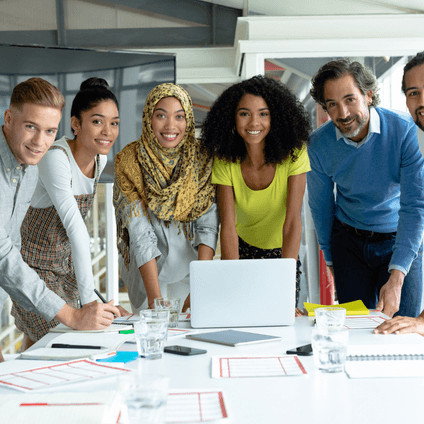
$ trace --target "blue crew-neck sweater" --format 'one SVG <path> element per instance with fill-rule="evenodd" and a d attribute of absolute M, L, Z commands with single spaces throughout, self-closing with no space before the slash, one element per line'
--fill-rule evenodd
<path fill-rule="evenodd" d="M 319 243 L 327 263 L 332 263 L 331 246 L 331 233 L 334 217 L 355 228 L 383 233 L 397 232 L 396 239 L 389 269 L 397 268 L 406 275 L 421 245 L 424 226 L 424 160 L 418 146 L 415 124 L 409 115 L 401 114 L 382 108 L 376 108 L 380 121 L 380 133 L 371 133 L 369 138 L 364 144 L 357 148 L 346 143 L 343 138 L 337 140 L 335 125 L 330 121 L 324 124 L 313 133 L 308 151 L 312 170 L 307 177 L 309 202 Z"/>

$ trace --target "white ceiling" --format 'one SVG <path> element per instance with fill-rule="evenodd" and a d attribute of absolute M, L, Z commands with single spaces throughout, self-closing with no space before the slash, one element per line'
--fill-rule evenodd
<path fill-rule="evenodd" d="M 262 14 L 272 16 L 289 16 L 322 15 L 348 15 L 357 14 L 420 13 L 424 13 L 424 0 L 203 0 L 208 2 L 246 10 L 251 14 Z"/>

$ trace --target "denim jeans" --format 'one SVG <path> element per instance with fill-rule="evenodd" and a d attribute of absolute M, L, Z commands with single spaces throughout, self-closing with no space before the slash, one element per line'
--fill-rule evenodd
<path fill-rule="evenodd" d="M 337 294 L 339 302 L 343 303 L 361 299 L 367 308 L 375 309 L 378 301 L 380 289 L 388 280 L 390 276 L 388 269 L 392 254 L 395 241 L 395 234 L 388 240 L 376 241 L 372 239 L 358 236 L 350 233 L 336 220 L 333 227 L 331 240 L 332 248 L 333 265 Z M 395 315 L 415 317 L 421 313 L 421 303 L 423 286 L 422 281 L 422 265 L 423 245 L 421 245 L 417 257 L 413 262 L 402 287 L 400 309 Z"/>

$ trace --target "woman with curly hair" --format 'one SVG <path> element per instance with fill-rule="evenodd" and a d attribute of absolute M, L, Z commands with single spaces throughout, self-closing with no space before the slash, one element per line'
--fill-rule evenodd
<path fill-rule="evenodd" d="M 211 183 L 213 159 L 200 148 L 195 136 L 195 127 L 191 99 L 183 87 L 166 82 L 154 88 L 148 95 L 143 113 L 143 127 L 140 139 L 127 145 L 115 158 L 114 202 L 116 213 L 118 240 L 118 248 L 120 252 L 120 274 L 127 287 L 133 311 L 149 307 L 154 309 L 154 299 L 160 297 L 177 297 L 184 301 L 183 311 L 189 307 L 189 263 L 194 260 L 213 260 L 218 236 L 218 214 L 215 197 L 215 188 Z"/>
<path fill-rule="evenodd" d="M 300 287 L 300 263 L 298 259 L 301 235 L 301 210 L 306 181 L 306 174 L 310 169 L 306 148 L 306 144 L 309 139 L 310 127 L 308 116 L 301 103 L 292 92 L 276 80 L 261 76 L 256 76 L 229 88 L 217 99 L 207 116 L 203 127 L 201 139 L 203 146 L 216 157 L 212 174 L 212 183 L 217 184 L 217 198 L 221 224 L 221 249 L 222 259 L 293 258 L 297 260 L 296 299 L 297 304 Z M 296 315 L 301 315 L 300 311 L 296 309 Z"/>

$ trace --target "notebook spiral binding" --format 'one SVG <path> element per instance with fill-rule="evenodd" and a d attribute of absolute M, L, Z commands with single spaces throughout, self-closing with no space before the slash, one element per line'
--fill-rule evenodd
<path fill-rule="evenodd" d="M 400 360 L 422 360 L 424 359 L 424 355 L 422 354 L 398 354 L 396 355 L 373 355 L 347 356 L 346 359 L 348 361 L 370 361 L 391 360 L 395 361 Z"/>

